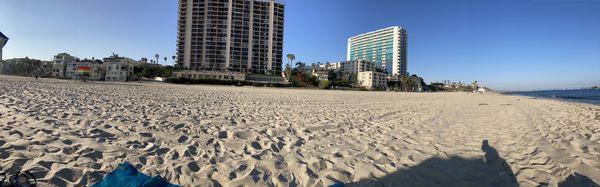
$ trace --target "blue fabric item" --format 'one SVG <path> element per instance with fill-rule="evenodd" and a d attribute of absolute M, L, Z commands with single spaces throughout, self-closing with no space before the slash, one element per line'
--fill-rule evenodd
<path fill-rule="evenodd" d="M 98 183 L 93 185 L 92 187 L 111 187 L 115 186 L 126 187 L 179 187 L 176 185 L 170 184 L 169 182 L 165 181 L 162 177 L 158 176 L 151 177 L 140 172 L 132 165 L 126 162 L 120 164 L 117 168 L 106 175 L 103 180 Z"/>

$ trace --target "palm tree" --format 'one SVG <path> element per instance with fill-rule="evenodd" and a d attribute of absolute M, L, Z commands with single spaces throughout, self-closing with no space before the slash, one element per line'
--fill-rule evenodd
<path fill-rule="evenodd" d="M 168 58 L 165 56 L 164 59 L 166 65 Z"/>
<path fill-rule="evenodd" d="M 156 61 L 154 62 L 158 63 L 159 61 L 160 54 L 159 56 L 159 54 L 155 54 Z"/>
<path fill-rule="evenodd" d="M 174 66 L 177 66 L 176 60 L 177 56 L 174 55 L 170 58 L 172 58 Z"/>
<path fill-rule="evenodd" d="M 287 54 L 287 57 L 289 61 L 290 59 L 290 64 L 291 66 L 293 62 L 296 58 L 294 54 Z"/>

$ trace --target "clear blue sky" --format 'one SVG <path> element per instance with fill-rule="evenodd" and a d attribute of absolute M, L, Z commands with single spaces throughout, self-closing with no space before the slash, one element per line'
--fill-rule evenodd
<path fill-rule="evenodd" d="M 286 8 L 284 54 L 294 53 L 299 61 L 307 63 L 345 60 L 347 38 L 357 34 L 395 25 L 403 26 L 409 33 L 409 71 L 425 78 L 427 82 L 449 80 L 469 82 L 475 80 L 492 88 L 512 90 L 566 88 L 600 85 L 600 0 L 505 0 L 501 1 L 481 0 L 456 1 L 441 0 L 285 0 Z M 68 52 L 81 58 L 106 57 L 113 52 L 134 58 L 151 57 L 157 52 L 162 56 L 171 56 L 175 53 L 176 39 L 177 0 L 4 0 L 0 7 L 0 30 L 11 38 L 4 50 L 5 58 L 26 57 L 49 59 L 58 52 Z"/>

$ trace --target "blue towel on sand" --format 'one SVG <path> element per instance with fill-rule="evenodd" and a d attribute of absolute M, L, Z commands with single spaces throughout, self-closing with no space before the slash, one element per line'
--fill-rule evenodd
<path fill-rule="evenodd" d="M 179 187 L 176 185 L 170 184 L 169 182 L 165 181 L 162 177 L 158 176 L 151 177 L 139 172 L 135 167 L 128 163 L 121 163 L 117 168 L 106 175 L 103 180 L 98 183 L 93 185 L 92 187 L 111 187 L 115 186 L 126 187 Z"/>

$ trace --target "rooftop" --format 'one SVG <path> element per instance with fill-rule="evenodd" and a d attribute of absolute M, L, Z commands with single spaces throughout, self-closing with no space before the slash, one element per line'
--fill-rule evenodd
<path fill-rule="evenodd" d="M 388 27 L 381 29 L 369 32 L 357 35 L 349 38 L 349 39 L 353 39 L 359 37 L 368 35 L 373 34 L 375 33 L 384 31 L 395 28 L 403 29 L 402 27 L 398 26 L 390 26 L 392 27 Z"/>
<path fill-rule="evenodd" d="M 275 1 L 273 2 L 278 3 L 284 5 L 285 5 L 285 3 L 281 1 L 273 0 L 256 0 L 254 1 L 268 2 Z"/>

